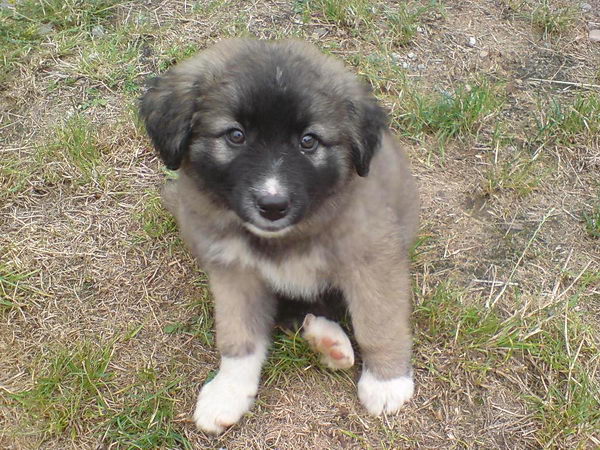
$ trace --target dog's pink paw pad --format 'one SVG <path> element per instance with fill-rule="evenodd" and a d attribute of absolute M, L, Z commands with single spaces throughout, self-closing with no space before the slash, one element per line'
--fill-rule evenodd
<path fill-rule="evenodd" d="M 333 358 L 337 360 L 340 360 L 346 357 L 346 355 L 340 351 L 335 349 L 333 349 L 332 351 L 331 349 L 330 356 Z"/>
<path fill-rule="evenodd" d="M 345 369 L 351 367 L 354 363 L 354 353 L 349 338 L 338 324 L 323 317 L 319 317 L 309 314 L 305 318 L 303 325 L 303 335 L 313 350 L 321 353 L 321 362 L 328 367 L 332 369 Z"/>

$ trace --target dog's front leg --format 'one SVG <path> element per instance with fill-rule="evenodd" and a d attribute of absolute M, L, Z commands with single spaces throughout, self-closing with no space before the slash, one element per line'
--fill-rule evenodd
<path fill-rule="evenodd" d="M 358 385 L 358 396 L 364 407 L 373 415 L 396 412 L 413 394 L 413 384 L 411 360 L 412 340 L 410 326 L 410 286 L 406 261 L 395 259 L 392 265 L 389 260 L 380 265 L 367 265 L 353 269 L 352 274 L 348 277 L 345 292 L 352 320 L 355 337 L 360 348 L 363 361 L 363 369 Z"/>
<path fill-rule="evenodd" d="M 238 421 L 251 407 L 257 393 L 262 365 L 265 359 L 275 306 L 274 299 L 262 282 L 255 274 L 239 268 L 230 267 L 224 268 L 218 267 L 208 270 L 211 288 L 214 297 L 217 346 L 221 354 L 221 361 L 218 374 L 200 390 L 194 415 L 194 419 L 198 428 L 208 433 L 220 433 Z"/>

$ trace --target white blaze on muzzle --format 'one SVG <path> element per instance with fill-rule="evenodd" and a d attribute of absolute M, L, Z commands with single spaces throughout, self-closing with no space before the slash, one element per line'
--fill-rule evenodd
<path fill-rule="evenodd" d="M 270 176 L 272 177 L 267 178 L 265 182 L 261 188 L 261 192 L 262 191 L 270 195 L 281 195 L 285 194 L 285 190 L 279 181 L 275 176 Z"/>

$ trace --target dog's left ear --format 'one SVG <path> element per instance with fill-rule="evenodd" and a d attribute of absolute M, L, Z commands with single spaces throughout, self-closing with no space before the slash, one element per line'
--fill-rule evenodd
<path fill-rule="evenodd" d="M 167 168 L 174 170 L 179 168 L 184 156 L 188 149 L 189 140 L 191 133 L 191 125 L 198 94 L 197 84 L 186 74 L 179 73 L 177 68 L 150 81 L 148 90 L 141 99 L 140 114 L 143 119 L 148 133 L 154 146 Z"/>
<path fill-rule="evenodd" d="M 388 116 L 372 95 L 367 95 L 362 100 L 352 102 L 352 111 L 355 121 L 355 134 L 352 140 L 352 158 L 357 172 L 359 176 L 364 177 L 368 175 L 371 160 L 373 156 L 380 147 L 382 134 L 388 126 Z"/>

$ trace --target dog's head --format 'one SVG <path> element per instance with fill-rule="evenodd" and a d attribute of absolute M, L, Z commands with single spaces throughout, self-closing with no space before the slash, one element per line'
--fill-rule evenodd
<path fill-rule="evenodd" d="M 196 180 L 199 188 L 236 213 L 250 231 L 263 236 L 275 236 L 281 234 L 314 212 L 356 174 L 366 177 L 373 154 L 380 144 L 381 134 L 387 125 L 387 117 L 367 88 L 334 59 L 324 55 L 308 44 L 297 41 L 272 42 L 252 40 L 232 40 L 222 42 L 181 64 L 154 80 L 142 100 L 141 111 L 148 133 L 166 166 L 171 169 L 180 168 Z"/>

